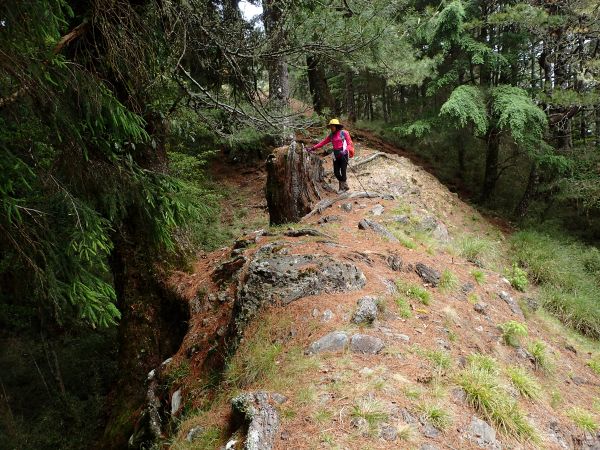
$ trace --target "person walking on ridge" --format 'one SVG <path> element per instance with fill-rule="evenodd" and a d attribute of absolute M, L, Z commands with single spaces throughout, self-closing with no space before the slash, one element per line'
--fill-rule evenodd
<path fill-rule="evenodd" d="M 333 147 L 333 162 L 334 174 L 339 183 L 339 191 L 347 191 L 350 189 L 347 183 L 347 177 L 346 175 L 349 158 L 354 156 L 354 147 L 350 135 L 347 130 L 343 130 L 344 127 L 337 118 L 329 120 L 328 128 L 331 130 L 327 137 L 317 144 L 306 149 L 310 152 L 316 150 L 331 142 Z"/>

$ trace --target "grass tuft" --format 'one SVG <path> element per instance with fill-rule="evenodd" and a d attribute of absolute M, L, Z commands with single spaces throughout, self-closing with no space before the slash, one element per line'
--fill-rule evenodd
<path fill-rule="evenodd" d="M 481 370 L 491 375 L 498 375 L 500 371 L 498 363 L 496 359 L 488 355 L 484 355 L 479 353 L 473 353 L 468 356 L 467 359 L 468 362 L 471 367 Z"/>
<path fill-rule="evenodd" d="M 443 292 L 449 292 L 453 291 L 457 288 L 459 284 L 459 280 L 457 276 L 451 271 L 447 269 L 442 272 L 440 279 L 438 287 Z"/>
<path fill-rule="evenodd" d="M 591 413 L 581 408 L 577 407 L 572 407 L 567 413 L 568 417 L 572 420 L 578 428 L 585 432 L 594 433 L 599 429 L 598 424 L 595 422 L 594 417 Z"/>
<path fill-rule="evenodd" d="M 541 387 L 533 377 L 524 369 L 520 367 L 507 367 L 507 373 L 512 384 L 519 392 L 524 397 L 531 399 L 537 399 L 540 397 Z"/>
<path fill-rule="evenodd" d="M 431 295 L 429 291 L 423 287 L 417 284 L 404 281 L 404 280 L 399 279 L 395 281 L 399 291 L 410 298 L 420 301 L 423 305 L 429 305 L 431 302 Z"/>
<path fill-rule="evenodd" d="M 484 272 L 483 271 L 478 269 L 471 270 L 471 274 L 478 285 L 482 285 L 485 284 L 486 280 L 486 276 Z"/>
<path fill-rule="evenodd" d="M 452 360 L 451 356 L 448 352 L 441 350 L 429 350 L 425 352 L 426 358 L 431 362 L 438 373 L 442 373 L 446 371 L 451 368 L 452 364 Z"/>
<path fill-rule="evenodd" d="M 409 302 L 403 297 L 400 296 L 395 299 L 395 302 L 398 309 L 398 313 L 402 318 L 407 319 L 412 317 L 412 311 Z"/>
<path fill-rule="evenodd" d="M 422 421 L 427 422 L 439 430 L 443 431 L 449 428 L 452 423 L 452 417 L 449 412 L 447 408 L 437 405 L 427 404 L 429 405 L 421 405 L 419 409 L 421 416 Z"/>
<path fill-rule="evenodd" d="M 456 240 L 456 248 L 458 255 L 479 266 L 484 267 L 493 263 L 497 256 L 498 249 L 496 243 L 491 240 L 486 238 L 469 235 Z"/>
<path fill-rule="evenodd" d="M 458 374 L 458 383 L 466 394 L 468 403 L 487 420 L 494 424 L 502 432 L 521 440 L 537 441 L 537 437 L 532 426 L 528 423 L 518 405 L 500 385 L 496 376 L 484 370 L 469 365 Z"/>
<path fill-rule="evenodd" d="M 371 397 L 367 397 L 358 400 L 354 405 L 351 414 L 352 417 L 365 419 L 371 431 L 374 431 L 380 423 L 388 419 L 388 414 L 381 403 L 377 400 Z"/>

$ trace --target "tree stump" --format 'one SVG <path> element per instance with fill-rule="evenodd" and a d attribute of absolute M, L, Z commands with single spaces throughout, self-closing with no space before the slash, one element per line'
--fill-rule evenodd
<path fill-rule="evenodd" d="M 299 221 L 305 215 L 310 212 L 315 204 L 322 199 L 321 188 L 325 189 L 324 184 L 324 170 L 321 158 L 304 150 L 294 142 L 288 147 L 282 147 L 275 149 L 267 159 L 267 175 L 266 196 L 271 225 L 281 224 Z"/>

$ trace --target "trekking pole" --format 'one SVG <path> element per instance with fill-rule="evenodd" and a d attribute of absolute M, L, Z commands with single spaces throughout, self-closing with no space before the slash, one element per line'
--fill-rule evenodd
<path fill-rule="evenodd" d="M 368 193 L 366 189 L 363 185 L 358 175 L 354 169 L 349 163 L 348 165 L 355 176 L 360 185 L 364 191 L 366 196 Z"/>

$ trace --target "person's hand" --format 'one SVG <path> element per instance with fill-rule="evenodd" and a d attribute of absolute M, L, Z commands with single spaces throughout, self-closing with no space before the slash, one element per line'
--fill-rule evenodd
<path fill-rule="evenodd" d="M 328 156 L 329 154 L 327 150 L 325 150 L 320 154 L 323 156 Z"/>

